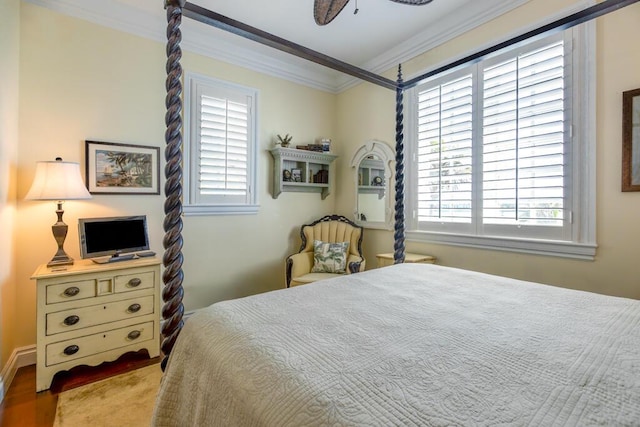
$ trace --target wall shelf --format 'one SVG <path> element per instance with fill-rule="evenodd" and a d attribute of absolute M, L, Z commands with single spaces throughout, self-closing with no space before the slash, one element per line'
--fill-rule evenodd
<path fill-rule="evenodd" d="M 277 147 L 269 150 L 274 159 L 273 182 L 272 196 L 275 200 L 283 191 L 296 192 L 316 192 L 320 193 L 323 200 L 330 194 L 331 186 L 331 164 L 338 156 L 324 152 L 318 152 L 289 148 Z M 284 174 L 288 172 L 287 177 Z M 299 171 L 299 174 L 294 172 Z"/>

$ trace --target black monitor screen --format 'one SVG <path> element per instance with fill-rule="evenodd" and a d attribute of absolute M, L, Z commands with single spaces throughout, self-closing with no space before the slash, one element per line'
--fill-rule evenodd
<path fill-rule="evenodd" d="M 140 251 L 149 249 L 146 221 L 146 216 L 136 216 L 132 217 L 94 218 L 79 219 L 79 229 L 82 257 L 87 258 L 131 252 Z"/>

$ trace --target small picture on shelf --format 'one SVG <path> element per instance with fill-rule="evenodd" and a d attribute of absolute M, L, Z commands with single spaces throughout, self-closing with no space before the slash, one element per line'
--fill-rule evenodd
<path fill-rule="evenodd" d="M 286 169 L 284 169 L 283 172 L 283 178 L 282 176 L 283 181 L 288 182 L 290 182 L 292 179 L 292 175 L 290 170 Z"/>
<path fill-rule="evenodd" d="M 292 169 L 291 172 L 291 181 L 296 182 L 302 182 L 302 178 L 301 169 Z"/>
<path fill-rule="evenodd" d="M 371 185 L 374 186 L 382 186 L 384 182 L 383 178 L 379 176 L 377 176 L 373 178 Z"/>

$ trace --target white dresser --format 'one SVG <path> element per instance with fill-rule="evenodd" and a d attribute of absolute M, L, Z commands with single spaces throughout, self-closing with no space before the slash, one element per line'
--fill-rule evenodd
<path fill-rule="evenodd" d="M 89 260 L 77 260 L 65 269 L 49 268 L 44 264 L 37 269 L 31 278 L 37 281 L 37 353 L 36 392 L 48 389 L 55 373 L 80 365 L 94 366 L 106 361 L 113 361 L 126 352 L 147 349 L 150 358 L 160 355 L 160 260 L 156 258 L 142 258 L 107 264 L 96 264 Z"/>

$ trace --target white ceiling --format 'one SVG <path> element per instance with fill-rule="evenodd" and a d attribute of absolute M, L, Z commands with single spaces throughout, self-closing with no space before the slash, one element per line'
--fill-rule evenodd
<path fill-rule="evenodd" d="M 525 3 L 530 0 L 436 0 L 424 6 L 409 6 L 386 0 L 357 0 L 358 13 L 354 14 L 356 0 L 351 0 L 337 17 L 326 26 L 318 26 L 313 19 L 313 0 L 193 0 L 192 3 L 369 71 L 379 73 L 434 47 L 451 38 Z M 311 65 L 306 61 L 192 20 L 185 17 L 182 27 L 184 50 L 190 50 L 229 62 L 332 92 L 340 91 L 355 83 L 354 79 L 321 66 Z M 166 21 L 162 0 L 24 0 L 73 16 L 146 37 L 164 41 Z"/>

